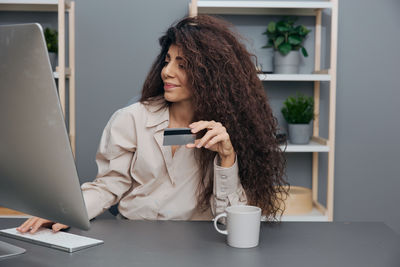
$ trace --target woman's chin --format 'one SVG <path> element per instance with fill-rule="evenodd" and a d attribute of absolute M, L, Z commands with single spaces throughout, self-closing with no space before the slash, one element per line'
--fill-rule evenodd
<path fill-rule="evenodd" d="M 176 101 L 175 98 L 166 92 L 165 91 L 164 96 L 165 100 L 169 102 L 175 102 Z"/>
<path fill-rule="evenodd" d="M 169 102 L 173 103 L 182 102 L 191 101 L 191 97 L 187 95 L 185 95 L 169 92 L 165 91 L 167 92 L 164 92 L 164 99 Z"/>
<path fill-rule="evenodd" d="M 165 100 L 167 100 L 169 102 L 177 102 L 181 101 L 180 97 L 175 95 L 170 92 L 165 92 L 164 95 Z"/>

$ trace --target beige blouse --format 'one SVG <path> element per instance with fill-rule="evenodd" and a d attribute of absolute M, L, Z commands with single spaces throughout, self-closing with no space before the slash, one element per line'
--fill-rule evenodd
<path fill-rule="evenodd" d="M 228 205 L 239 205 L 247 203 L 245 192 L 239 181 L 237 159 L 232 167 L 226 168 L 217 165 L 217 155 L 214 161 L 214 186 L 210 210 L 202 214 L 196 210 L 196 191 L 200 177 L 199 165 L 194 157 L 194 150 L 180 145 L 172 158 L 171 146 L 163 146 L 163 131 L 169 124 L 169 108 L 158 110 L 160 106 L 135 103 L 114 113 L 104 130 L 96 157 L 96 162 L 98 166 L 98 175 L 93 182 L 82 184 L 82 190 L 90 220 L 117 203 L 120 214 L 128 219 L 165 220 L 186 220 L 211 219 L 213 215 L 223 212 Z"/>

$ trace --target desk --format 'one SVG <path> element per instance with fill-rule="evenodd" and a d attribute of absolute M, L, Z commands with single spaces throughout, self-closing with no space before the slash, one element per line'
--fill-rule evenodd
<path fill-rule="evenodd" d="M 28 266 L 32 267 L 57 266 L 81 266 L 85 267 L 96 266 L 116 267 L 125 266 L 195 267 L 200 266 L 214 267 L 219 266 L 244 266 L 248 267 L 255 266 L 265 267 L 270 266 L 296 266 L 300 267 L 333 266 L 371 266 L 375 267 L 400 266 L 400 236 L 383 223 L 299 223 L 295 222 L 273 223 L 262 223 L 261 228 L 260 244 L 257 248 L 245 249 L 238 249 L 227 246 L 223 235 L 217 233 L 211 222 L 141 221 L 134 221 L 110 219 L 97 219 L 92 222 L 91 229 L 87 232 L 72 228 L 69 232 L 105 240 L 105 244 L 70 254 L 60 251 L 0 236 L 0 240 L 19 246 L 28 250 L 25 254 L 12 258 L 0 261 L 0 266 Z M 0 229 L 15 227 L 24 221 L 23 219 L 0 219 Z"/>

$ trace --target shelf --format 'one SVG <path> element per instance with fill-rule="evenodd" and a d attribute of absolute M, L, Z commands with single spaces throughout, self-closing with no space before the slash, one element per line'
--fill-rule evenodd
<path fill-rule="evenodd" d="M 65 75 L 66 78 L 69 78 L 71 73 L 71 72 L 70 68 L 66 68 Z M 57 71 L 53 72 L 53 77 L 56 79 L 60 78 L 59 77 L 59 73 L 60 72 Z M 57 69 L 58 71 L 58 66 Z"/>
<path fill-rule="evenodd" d="M 334 196 L 333 192 L 334 178 L 335 129 L 337 65 L 338 13 L 338 0 L 265 0 L 255 1 L 238 0 L 234 1 L 224 0 L 219 1 L 203 0 L 191 0 L 189 7 L 189 14 L 194 17 L 198 14 L 237 15 L 278 15 L 311 16 L 315 17 L 314 56 L 314 71 L 303 74 L 270 74 L 262 73 L 258 74 L 260 81 L 265 82 L 271 81 L 282 82 L 308 82 L 313 84 L 313 91 L 315 103 L 315 112 L 316 116 L 313 130 L 316 136 L 313 136 L 310 143 L 305 145 L 296 145 L 288 142 L 286 146 L 280 146 L 284 152 L 329 153 L 328 159 L 324 160 L 328 165 L 322 167 L 327 169 L 326 181 L 327 179 L 326 207 L 321 206 L 318 202 L 314 203 L 314 208 L 309 214 L 292 216 L 286 215 L 279 219 L 283 221 L 333 221 L 333 216 Z M 329 140 L 319 137 L 320 105 L 328 103 L 329 113 L 325 117 L 329 123 L 328 126 L 328 133 Z M 319 164 L 314 155 L 312 162 L 312 188 L 313 194 L 318 196 Z M 326 46 L 330 48 L 328 58 L 330 64 L 321 70 L 321 62 L 323 38 L 326 42 Z M 321 102 L 321 82 L 325 82 L 329 87 L 329 103 Z M 252 23 L 250 16 L 244 16 L 243 20 L 248 22 L 250 27 Z M 323 32 L 324 23 L 329 27 L 329 31 Z M 330 18 L 323 18 L 325 11 Z"/>
<path fill-rule="evenodd" d="M 283 215 L 282 217 L 278 217 L 279 221 L 290 222 L 328 222 L 329 220 L 327 215 L 325 215 L 316 208 L 314 207 L 311 212 L 307 214 L 295 215 Z M 267 221 L 266 217 L 262 215 L 261 220 L 262 221 Z"/>
<path fill-rule="evenodd" d="M 325 222 L 329 221 L 327 215 L 325 215 L 319 211 L 319 210 L 314 207 L 312 211 L 311 212 L 307 214 L 297 215 L 284 215 L 281 217 L 281 221 L 290 222 Z"/>
<path fill-rule="evenodd" d="M 2 207 L 0 207 L 0 218 L 28 218 L 33 216 L 31 216 L 17 211 Z"/>
<path fill-rule="evenodd" d="M 277 14 L 284 15 L 282 14 L 293 15 L 316 15 L 315 9 L 328 9 L 333 7 L 332 3 L 328 1 L 286 1 L 282 0 L 280 1 L 197 1 L 198 13 L 215 14 L 233 14 L 250 15 Z"/>
<path fill-rule="evenodd" d="M 42 11 L 49 12 L 47 11 L 56 12 L 58 11 L 58 0 L 0 0 L 0 10 L 3 11 Z M 66 7 L 69 7 L 69 1 L 65 1 L 66 3 Z"/>
<path fill-rule="evenodd" d="M 329 74 L 258 74 L 259 79 L 262 81 L 330 81 L 331 79 L 331 75 Z"/>
<path fill-rule="evenodd" d="M 323 145 L 314 141 L 310 141 L 310 143 L 308 144 L 302 145 L 292 144 L 288 142 L 287 148 L 286 148 L 285 152 L 329 152 L 329 146 L 327 145 Z M 284 147 L 285 146 L 280 146 L 283 151 Z"/>

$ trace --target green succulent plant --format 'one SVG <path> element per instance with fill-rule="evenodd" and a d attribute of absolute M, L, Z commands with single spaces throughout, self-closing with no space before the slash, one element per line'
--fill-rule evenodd
<path fill-rule="evenodd" d="M 304 57 L 308 56 L 307 50 L 303 47 L 302 43 L 308 34 L 311 30 L 302 25 L 295 26 L 294 24 L 298 17 L 283 17 L 285 18 L 275 23 L 272 21 L 268 23 L 267 29 L 263 34 L 268 35 L 268 44 L 262 48 L 266 48 L 273 47 L 275 51 L 279 51 L 282 55 L 286 55 L 293 50 L 298 51 L 300 48 Z"/>
<path fill-rule="evenodd" d="M 48 52 L 52 52 L 57 53 L 58 51 L 58 34 L 57 30 L 49 29 L 51 28 L 46 28 L 44 32 L 44 34 L 48 50 Z"/>
<path fill-rule="evenodd" d="M 286 121 L 290 124 L 308 124 L 314 117 L 314 102 L 313 97 L 309 97 L 299 93 L 296 94 L 298 95 L 289 97 L 284 101 L 284 105 L 281 111 Z"/>

